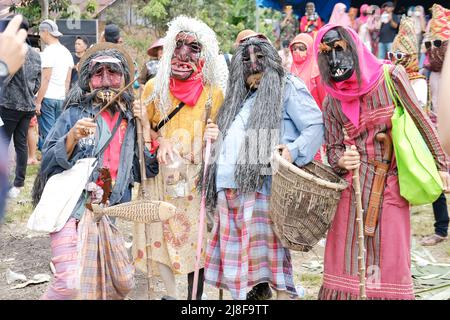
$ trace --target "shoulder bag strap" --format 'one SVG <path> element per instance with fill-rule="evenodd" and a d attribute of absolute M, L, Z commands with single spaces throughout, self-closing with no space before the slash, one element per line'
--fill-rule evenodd
<path fill-rule="evenodd" d="M 390 69 L 388 65 L 384 65 L 384 76 L 387 86 L 390 95 L 392 99 L 395 106 L 396 107 L 405 109 L 404 108 L 403 103 L 399 96 L 392 79 L 391 76 Z"/>
<path fill-rule="evenodd" d="M 176 108 L 165 118 L 160 121 L 154 130 L 157 132 L 167 123 L 185 106 L 185 104 L 184 102 L 180 102 Z"/>

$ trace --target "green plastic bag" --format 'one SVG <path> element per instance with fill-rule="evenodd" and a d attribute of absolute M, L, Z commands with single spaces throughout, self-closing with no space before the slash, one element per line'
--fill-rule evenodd
<path fill-rule="evenodd" d="M 386 64 L 384 71 L 385 79 L 391 96 L 395 105 L 395 109 L 392 118 L 392 140 L 397 163 L 400 191 L 401 196 L 405 198 L 411 205 L 418 205 L 432 203 L 438 198 L 443 191 L 443 184 L 437 169 L 434 158 L 413 120 L 404 107 L 402 102 L 395 88 L 389 72 L 389 68 Z"/>

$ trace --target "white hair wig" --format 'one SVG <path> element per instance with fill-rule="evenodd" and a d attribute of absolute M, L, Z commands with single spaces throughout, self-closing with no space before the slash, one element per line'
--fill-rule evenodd
<path fill-rule="evenodd" d="M 158 101 L 157 107 L 162 114 L 166 116 L 172 105 L 170 97 L 169 84 L 171 73 L 171 61 L 176 45 L 176 37 L 181 32 L 185 32 L 194 35 L 202 46 L 200 58 L 204 60 L 204 65 L 202 70 L 203 78 L 203 85 L 220 86 L 221 76 L 219 70 L 219 66 L 220 60 L 218 43 L 215 32 L 207 25 L 203 22 L 197 19 L 184 16 L 179 16 L 171 21 L 165 38 L 165 42 L 163 50 L 163 55 L 160 61 L 159 67 L 154 82 L 155 84 L 153 92 L 148 102 Z"/>

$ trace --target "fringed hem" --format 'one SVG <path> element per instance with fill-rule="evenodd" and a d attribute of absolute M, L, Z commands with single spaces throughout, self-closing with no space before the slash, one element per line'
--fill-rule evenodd
<path fill-rule="evenodd" d="M 346 292 L 341 290 L 326 288 L 322 285 L 318 295 L 318 300 L 359 300 L 359 295 L 356 295 L 350 292 Z M 404 298 L 378 297 L 367 297 L 367 300 L 414 300 L 414 297 L 410 298 Z"/>

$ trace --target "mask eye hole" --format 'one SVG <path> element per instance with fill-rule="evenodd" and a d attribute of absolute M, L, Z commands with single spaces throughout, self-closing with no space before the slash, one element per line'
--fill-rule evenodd
<path fill-rule="evenodd" d="M 319 52 L 323 54 L 329 54 L 327 53 L 331 52 L 331 47 L 324 43 L 320 43 L 319 48 Z"/>
<path fill-rule="evenodd" d="M 190 46 L 193 51 L 197 53 L 199 53 L 201 50 L 201 45 L 199 43 L 195 42 L 193 43 L 191 43 Z"/>
<path fill-rule="evenodd" d="M 346 42 L 343 40 L 339 40 L 334 43 L 334 47 L 336 51 L 345 51 L 347 48 L 347 42 Z"/>
<path fill-rule="evenodd" d="M 95 71 L 94 75 L 98 75 L 97 76 L 102 74 L 104 69 L 105 68 L 100 67 L 99 69 Z"/>

